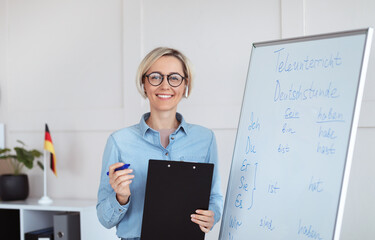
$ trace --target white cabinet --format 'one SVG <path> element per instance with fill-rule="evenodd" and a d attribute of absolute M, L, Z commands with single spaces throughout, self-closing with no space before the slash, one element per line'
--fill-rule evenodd
<path fill-rule="evenodd" d="M 13 212 L 20 217 L 14 221 L 20 220 L 15 225 L 19 224 L 20 239 L 24 240 L 25 233 L 53 226 L 53 215 L 66 212 L 72 212 L 79 213 L 80 217 L 80 222 L 81 240 L 87 240 L 104 239 L 108 240 L 113 239 L 118 239 L 115 232 L 115 228 L 111 229 L 107 229 L 102 226 L 96 216 L 96 201 L 92 200 L 55 200 L 51 205 L 42 205 L 38 204 L 38 199 L 28 199 L 24 201 L 0 201 L 0 218 L 5 215 L 6 212 Z M 1 214 L 3 210 L 4 214 Z"/>

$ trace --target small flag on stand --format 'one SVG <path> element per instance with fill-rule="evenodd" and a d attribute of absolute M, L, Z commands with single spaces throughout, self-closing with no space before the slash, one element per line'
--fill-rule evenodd
<path fill-rule="evenodd" d="M 38 203 L 41 204 L 49 204 L 53 203 L 53 200 L 47 196 L 47 171 L 46 167 L 47 157 L 47 152 L 50 152 L 50 166 L 55 176 L 57 176 L 56 165 L 56 159 L 55 152 L 51 137 L 48 126 L 49 125 L 45 124 L 45 131 L 44 152 L 44 159 L 43 163 L 44 167 L 43 174 L 43 178 L 44 182 L 43 187 L 44 191 L 43 196 L 39 199 Z"/>
<path fill-rule="evenodd" d="M 57 176 L 56 163 L 56 157 L 54 148 L 51 137 L 48 126 L 49 125 L 45 124 L 45 136 L 44 149 L 49 152 L 50 152 L 50 167 L 54 174 Z"/>

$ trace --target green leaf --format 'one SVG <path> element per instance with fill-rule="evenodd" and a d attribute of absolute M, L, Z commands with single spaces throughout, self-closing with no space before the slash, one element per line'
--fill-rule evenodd
<path fill-rule="evenodd" d="M 15 150 L 17 155 L 17 159 L 18 161 L 23 163 L 27 168 L 31 169 L 33 167 L 33 163 L 34 157 L 31 152 L 28 151 L 24 149 L 19 147 L 15 147 L 14 150 Z"/>
<path fill-rule="evenodd" d="M 31 152 L 33 156 L 38 158 L 38 157 L 42 156 L 42 152 L 39 151 L 35 149 L 31 150 Z"/>
<path fill-rule="evenodd" d="M 3 149 L 0 149 L 0 160 L 2 159 L 9 160 L 10 163 L 13 169 L 14 174 L 18 174 L 22 173 L 22 170 L 24 166 L 25 166 L 30 169 L 34 168 L 33 167 L 33 163 L 35 159 L 40 157 L 44 154 L 36 149 L 28 150 L 24 148 L 26 145 L 23 141 L 19 140 L 17 140 L 18 143 L 22 145 L 23 146 L 18 147 L 14 147 L 15 154 L 11 154 L 12 150 L 7 148 Z M 42 169 L 43 169 L 43 165 L 42 163 L 38 161 L 38 166 Z"/>
<path fill-rule="evenodd" d="M 3 154 L 4 154 L 11 151 L 11 149 L 6 148 L 4 149 L 0 149 L 0 155 Z"/>
<path fill-rule="evenodd" d="M 16 141 L 22 145 L 22 146 L 26 146 L 26 145 L 23 141 L 19 140 Z"/>
<path fill-rule="evenodd" d="M 42 162 L 38 161 L 37 162 L 38 166 L 43 170 L 44 170 L 44 166 Z"/>

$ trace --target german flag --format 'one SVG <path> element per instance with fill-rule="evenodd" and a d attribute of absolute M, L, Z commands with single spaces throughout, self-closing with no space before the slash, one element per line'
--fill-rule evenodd
<path fill-rule="evenodd" d="M 44 148 L 45 150 L 50 152 L 50 167 L 54 174 L 57 176 L 56 165 L 56 158 L 54 148 L 51 137 L 48 126 L 49 125 L 45 124 L 45 137 Z"/>

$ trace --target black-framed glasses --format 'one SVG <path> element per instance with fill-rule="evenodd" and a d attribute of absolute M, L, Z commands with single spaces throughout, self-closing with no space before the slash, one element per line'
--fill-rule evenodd
<path fill-rule="evenodd" d="M 153 72 L 147 75 L 144 75 L 147 79 L 149 83 L 153 86 L 159 86 L 163 81 L 165 76 L 167 77 L 168 84 L 172 87 L 176 87 L 180 86 L 183 81 L 186 78 L 177 73 L 173 73 L 169 74 L 170 75 L 164 75 L 158 72 Z"/>

